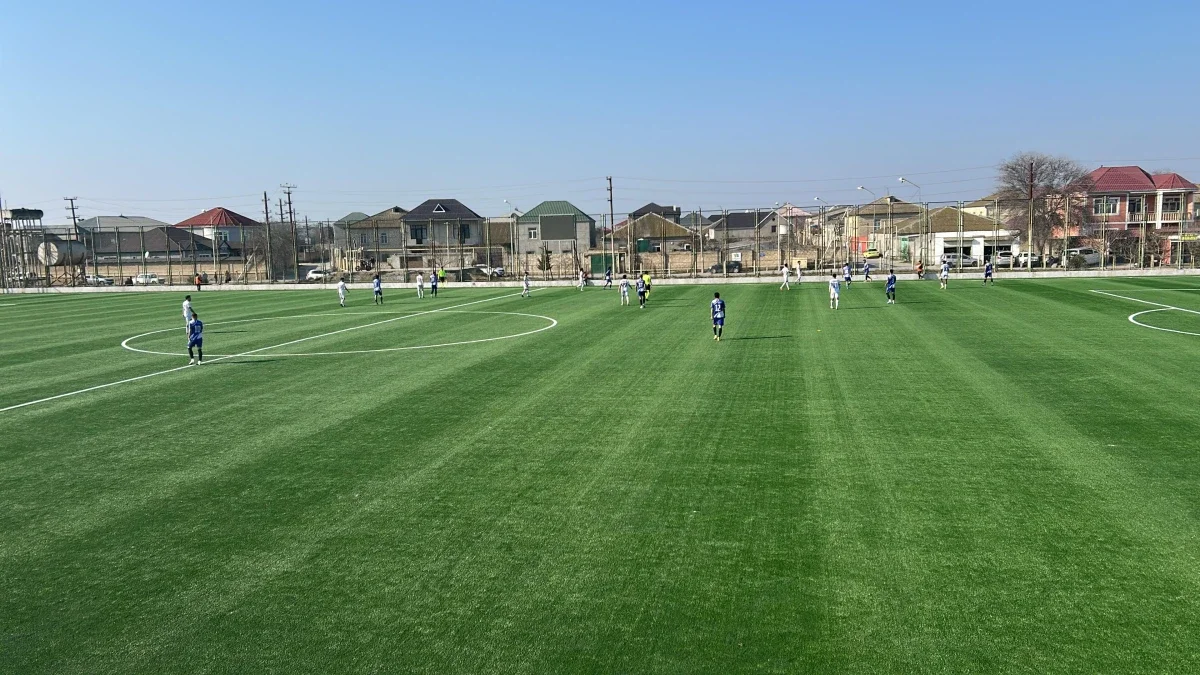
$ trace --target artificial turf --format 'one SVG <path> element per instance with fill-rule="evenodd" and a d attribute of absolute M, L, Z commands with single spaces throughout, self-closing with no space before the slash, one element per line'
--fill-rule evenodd
<path fill-rule="evenodd" d="M 206 328 L 208 363 L 0 413 L 0 672 L 893 672 L 1200 672 L 1200 415 L 1195 387 L 1200 335 L 1200 290 L 1192 279 L 1002 281 L 993 288 L 956 278 L 945 292 L 934 282 L 901 282 L 897 306 L 885 306 L 882 284 L 854 283 L 831 312 L 823 283 L 781 292 L 773 285 L 655 287 L 647 310 L 619 306 L 615 290 L 554 288 L 520 299 L 513 289 L 445 289 L 437 300 L 391 289 L 382 308 L 356 290 L 343 311 L 330 292 L 204 292 L 192 295 Z M 167 328 L 129 344 L 148 351 L 184 352 L 180 293 L 0 296 L 0 408 L 184 366 L 187 357 L 135 353 L 119 346 L 127 337 Z M 712 341 L 708 305 L 715 289 L 729 303 L 725 340 Z M 286 357 L 452 343 L 454 347 Z"/>

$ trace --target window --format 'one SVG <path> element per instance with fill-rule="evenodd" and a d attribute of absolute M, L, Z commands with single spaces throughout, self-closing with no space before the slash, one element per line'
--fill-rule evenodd
<path fill-rule="evenodd" d="M 469 224 L 460 224 L 460 235 L 459 233 L 460 240 L 465 241 L 471 238 L 471 228 Z"/>
<path fill-rule="evenodd" d="M 531 227 L 527 229 L 527 238 L 530 240 L 534 240 L 538 239 L 537 231 L 537 227 Z"/>
<path fill-rule="evenodd" d="M 1130 215 L 1139 215 L 1143 213 L 1144 209 L 1144 197 L 1138 196 L 1136 197 L 1130 197 L 1128 203 L 1128 211 Z"/>
<path fill-rule="evenodd" d="M 411 235 L 416 245 L 422 245 L 427 235 L 425 226 L 414 226 L 411 230 Z"/>
<path fill-rule="evenodd" d="M 389 243 L 388 232 L 379 232 L 379 244 L 385 245 Z"/>
<path fill-rule="evenodd" d="M 217 230 L 215 233 L 215 238 L 218 242 L 223 243 L 228 243 L 229 239 L 229 234 L 227 231 Z"/>
<path fill-rule="evenodd" d="M 873 231 L 877 232 L 881 231 L 882 227 L 883 219 L 881 218 L 875 218 L 873 224 Z"/>
<path fill-rule="evenodd" d="M 1182 210 L 1182 199 L 1180 195 L 1164 195 L 1162 198 L 1162 213 L 1176 213 Z"/>
<path fill-rule="evenodd" d="M 1109 215 L 1115 215 L 1118 211 L 1120 199 L 1115 197 L 1102 197 L 1094 199 L 1093 204 L 1093 215 L 1098 215 L 1102 216 Z"/>
<path fill-rule="evenodd" d="M 366 232 L 359 232 L 359 244 L 362 246 L 367 246 L 370 242 L 369 234 Z"/>
<path fill-rule="evenodd" d="M 777 227 L 776 225 L 772 225 L 770 231 L 772 233 L 776 233 L 777 231 Z"/>
<path fill-rule="evenodd" d="M 433 210 L 434 213 L 445 213 L 446 211 L 443 206 L 439 203 L 438 203 Z"/>

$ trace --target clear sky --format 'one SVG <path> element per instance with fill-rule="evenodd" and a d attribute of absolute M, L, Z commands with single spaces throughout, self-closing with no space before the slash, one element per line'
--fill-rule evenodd
<path fill-rule="evenodd" d="M 974 199 L 991 191 L 995 164 L 1020 149 L 1065 154 L 1091 165 L 1139 163 L 1148 169 L 1171 168 L 1200 181 L 1200 106 L 1194 33 L 1200 2 L 1030 2 L 663 2 L 365 2 L 316 3 L 10 2 L 4 6 L 0 47 L 0 193 L 7 205 L 44 208 L 49 223 L 65 222 L 62 196 L 80 196 L 83 215 L 143 215 L 173 222 L 218 204 L 260 218 L 262 190 L 277 198 L 281 182 L 295 183 L 297 212 L 319 218 L 413 206 L 430 197 L 457 197 L 483 215 L 502 215 L 506 198 L 525 210 L 544 199 L 568 199 L 590 213 L 607 212 L 604 176 L 614 175 L 616 211 L 628 211 L 649 201 L 710 209 L 799 204 L 869 201 L 857 185 L 914 199 L 917 193 L 896 179 L 903 174 L 921 185 L 926 200 Z"/>

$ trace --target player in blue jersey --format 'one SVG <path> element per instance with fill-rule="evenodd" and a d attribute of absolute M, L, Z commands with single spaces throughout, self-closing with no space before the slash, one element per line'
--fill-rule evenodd
<path fill-rule="evenodd" d="M 198 318 L 197 314 L 194 311 L 191 316 L 191 321 L 188 326 L 188 339 L 187 346 L 189 358 L 189 365 L 195 364 L 199 365 L 203 363 L 203 353 L 202 349 L 203 339 L 203 324 Z M 196 354 L 192 353 L 195 348 Z"/>
<path fill-rule="evenodd" d="M 889 275 L 886 279 L 886 286 L 885 290 L 887 299 L 887 304 L 895 304 L 896 292 L 895 293 L 896 277 L 894 270 L 889 270 Z"/>
<path fill-rule="evenodd" d="M 611 288 L 612 286 L 613 277 L 612 268 L 610 267 L 606 269 L 604 280 L 605 278 L 604 289 Z"/>
<path fill-rule="evenodd" d="M 838 281 L 837 274 L 833 273 L 829 282 L 828 281 L 830 300 L 830 309 L 838 309 L 840 298 L 840 282 Z"/>
<path fill-rule="evenodd" d="M 644 277 L 639 277 L 636 281 L 636 290 L 639 300 L 640 309 L 645 309 L 649 287 Z"/>
<path fill-rule="evenodd" d="M 382 305 L 383 301 L 382 287 L 380 278 L 378 274 L 376 274 L 373 279 L 374 303 Z"/>
<path fill-rule="evenodd" d="M 435 271 L 431 273 L 429 280 L 430 282 L 430 292 L 432 297 L 437 297 L 438 293 L 438 288 L 440 281 L 438 271 Z"/>
<path fill-rule="evenodd" d="M 714 340 L 720 341 L 722 335 L 725 318 L 725 303 L 720 297 L 719 292 L 714 294 L 714 298 L 710 303 L 714 337 Z"/>
<path fill-rule="evenodd" d="M 989 279 L 994 287 L 994 280 L 993 273 L 994 271 L 993 264 L 990 259 L 985 263 L 984 272 L 984 276 L 983 285 L 987 286 Z"/>

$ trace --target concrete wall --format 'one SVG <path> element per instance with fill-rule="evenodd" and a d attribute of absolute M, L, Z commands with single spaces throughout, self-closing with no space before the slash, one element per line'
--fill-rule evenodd
<path fill-rule="evenodd" d="M 1058 270 L 1034 271 L 997 271 L 998 278 L 1012 280 L 1064 278 L 1135 278 L 1158 277 L 1200 277 L 1200 269 L 1157 268 L 1141 270 L 1102 271 L 1097 269 L 1076 271 Z M 61 294 L 80 293 L 197 292 L 181 286 L 115 287 L 61 287 L 0 290 L 0 294 Z M 773 271 L 758 277 L 742 275 L 725 278 L 720 275 L 710 275 L 698 277 L 654 278 L 655 285 L 778 284 L 778 278 Z M 271 291 L 313 291 L 334 292 L 336 284 L 256 284 L 217 286 L 206 286 L 202 292 Z M 519 279 L 509 281 L 448 283 L 441 288 L 447 291 L 459 288 L 519 289 L 522 284 Z M 534 287 L 571 287 L 576 283 L 570 280 L 544 281 L 534 280 Z M 823 273 L 806 273 L 799 281 L 825 284 L 829 278 Z M 415 289 L 415 283 L 384 283 L 385 289 Z M 371 283 L 348 284 L 349 289 L 370 291 Z M 897 274 L 900 281 L 916 280 L 915 274 Z M 982 273 L 979 269 L 962 274 L 979 278 Z"/>

